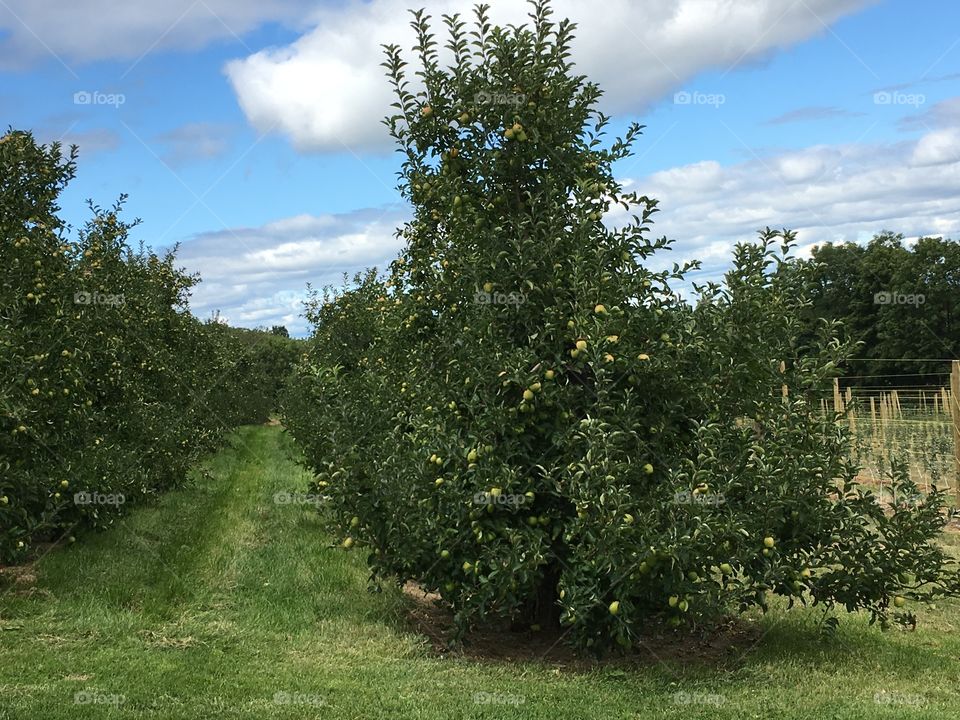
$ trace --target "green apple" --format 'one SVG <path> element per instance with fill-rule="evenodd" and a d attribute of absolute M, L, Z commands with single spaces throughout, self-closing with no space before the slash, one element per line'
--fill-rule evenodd
<path fill-rule="evenodd" d="M 675 595 L 673 595 L 668 598 L 668 605 L 671 607 L 675 607 L 678 605 L 679 601 L 679 597 Z"/>
<path fill-rule="evenodd" d="M 341 543 L 343 548 L 348 549 L 352 548 L 354 544 L 353 538 L 348 536 Z"/>
<path fill-rule="evenodd" d="M 473 566 L 470 562 L 466 561 L 462 564 L 462 570 L 466 573 L 470 572 Z"/>
<path fill-rule="evenodd" d="M 620 609 L 620 605 L 619 601 L 612 601 L 608 607 L 609 612 L 613 615 L 617 615 Z"/>
<path fill-rule="evenodd" d="M 360 518 L 357 516 L 355 516 L 351 518 L 350 525 L 351 528 L 356 528 L 360 523 Z"/>
<path fill-rule="evenodd" d="M 587 349 L 587 341 L 582 339 L 578 339 L 575 344 L 577 350 L 584 351 Z"/>
<path fill-rule="evenodd" d="M 628 513 L 626 514 L 625 514 L 623 519 L 624 523 L 628 525 L 633 524 L 633 523 L 635 519 L 633 515 Z"/>
<path fill-rule="evenodd" d="M 649 474 L 653 474 L 654 470 L 654 468 L 652 464 L 648 463 L 646 463 L 643 467 L 644 472 L 649 475 Z"/>
<path fill-rule="evenodd" d="M 471 449 L 467 454 L 467 458 L 468 462 L 472 463 L 476 461 L 478 456 L 475 449 Z"/>
<path fill-rule="evenodd" d="M 531 389 L 528 389 L 524 390 L 523 395 L 524 400 L 530 401 L 534 399 L 534 393 Z"/>
<path fill-rule="evenodd" d="M 490 293 L 492 292 L 494 287 L 493 283 L 489 282 L 485 282 L 483 285 L 483 289 L 485 293 Z"/>
<path fill-rule="evenodd" d="M 544 375 L 546 380 L 553 380 L 555 376 L 555 372 L 551 369 L 552 370 L 547 370 Z"/>
<path fill-rule="evenodd" d="M 450 557 L 450 551 L 445 549 L 441 551 L 440 556 L 441 558 L 446 559 Z"/>
<path fill-rule="evenodd" d="M 722 563 L 719 567 L 720 571 L 725 575 L 731 575 L 733 572 L 733 567 L 728 563 Z"/>
<path fill-rule="evenodd" d="M 904 607 L 906 603 L 906 599 L 901 596 L 896 596 L 894 599 L 893 604 L 898 608 Z"/>
<path fill-rule="evenodd" d="M 542 387 L 541 383 L 537 382 L 535 382 L 530 385 L 529 389 L 535 393 L 540 391 Z"/>
<path fill-rule="evenodd" d="M 773 548 L 775 545 L 775 540 L 772 536 L 768 536 L 763 539 L 763 544 L 765 548 Z"/>
<path fill-rule="evenodd" d="M 606 314 L 607 310 L 603 304 L 597 304 L 594 309 L 595 314 L 601 315 Z"/>

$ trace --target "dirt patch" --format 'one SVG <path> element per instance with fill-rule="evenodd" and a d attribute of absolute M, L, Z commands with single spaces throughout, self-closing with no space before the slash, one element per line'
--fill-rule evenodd
<path fill-rule="evenodd" d="M 493 624 L 472 630 L 460 645 L 452 645 L 453 629 L 453 613 L 437 593 L 427 593 L 415 583 L 409 582 L 402 588 L 410 606 L 407 618 L 410 629 L 425 638 L 431 653 L 441 657 L 455 657 L 494 663 L 538 662 L 559 668 L 575 670 L 588 670 L 604 666 L 636 666 L 667 662 L 673 665 L 715 665 L 737 660 L 755 646 L 763 633 L 756 623 L 746 618 L 731 619 L 708 631 L 690 633 L 663 629 L 638 636 L 634 650 L 611 653 L 599 660 L 576 654 L 568 644 L 563 629 L 545 628 L 538 631 L 511 629 L 507 623 Z"/>

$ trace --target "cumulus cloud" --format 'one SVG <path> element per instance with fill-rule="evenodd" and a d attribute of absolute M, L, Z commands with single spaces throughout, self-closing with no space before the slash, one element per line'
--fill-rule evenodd
<path fill-rule="evenodd" d="M 155 139 L 165 148 L 163 156 L 164 161 L 175 168 L 190 163 L 215 158 L 223 155 L 229 148 L 229 138 L 233 131 L 232 127 L 211 123 L 189 123 L 159 135 Z"/>
<path fill-rule="evenodd" d="M 764 124 L 771 125 L 778 125 L 799 122 L 840 118 L 850 118 L 864 116 L 864 112 L 856 112 L 833 106 L 812 106 L 796 109 L 767 120 Z"/>
<path fill-rule="evenodd" d="M 201 234 L 185 242 L 177 255 L 179 263 L 192 272 L 199 272 L 203 280 L 194 290 L 191 302 L 192 311 L 203 319 L 218 310 L 234 324 L 245 326 L 284 324 L 293 332 L 304 332 L 306 327 L 300 315 L 308 282 L 317 288 L 329 284 L 339 285 L 344 273 L 350 274 L 369 266 L 385 266 L 401 248 L 393 232 L 408 217 L 404 207 L 392 206 L 387 208 L 366 209 L 346 214 L 317 216 L 303 215 L 282 219 L 257 228 L 239 228 Z"/>
<path fill-rule="evenodd" d="M 909 236 L 934 235 L 960 237 L 960 156 L 946 157 L 933 169 L 912 161 L 943 142 L 936 130 L 914 142 L 820 146 L 761 157 L 730 165 L 707 160 L 638 177 L 622 178 L 623 185 L 658 199 L 660 210 L 654 217 L 653 234 L 676 239 L 673 251 L 657 255 L 651 263 L 655 270 L 698 258 L 703 269 L 689 278 L 698 282 L 720 278 L 729 265 L 735 243 L 755 239 L 757 231 L 766 226 L 798 230 L 801 253 L 827 241 L 862 241 L 887 228 Z M 318 287 L 373 265 L 384 267 L 401 247 L 393 232 L 410 214 L 404 205 L 340 215 L 290 217 L 262 227 L 204 234 L 184 244 L 180 259 L 191 270 L 199 271 L 204 279 L 194 296 L 192 307 L 202 317 L 219 308 L 234 323 L 248 326 L 282 324 L 302 335 L 308 328 L 299 316 L 306 282 Z M 622 208 L 607 217 L 612 226 L 628 219 Z"/>
<path fill-rule="evenodd" d="M 746 0 L 734 3 L 704 3 L 699 0 L 608 0 L 599 13 L 594 5 L 577 0 L 554 0 L 557 17 L 568 17 L 579 24 L 572 54 L 579 70 L 603 87 L 605 112 L 637 112 L 707 68 L 729 68 L 767 56 L 772 50 L 794 44 L 824 30 L 826 25 L 868 4 L 869 0 L 810 0 L 788 3 L 781 0 Z M 261 132 L 278 129 L 300 149 L 325 150 L 387 148 L 389 138 L 380 122 L 393 99 L 384 76 L 382 44 L 395 43 L 406 49 L 414 45 L 407 0 L 374 0 L 321 11 L 315 28 L 289 46 L 264 50 L 228 64 L 225 69 L 247 119 Z M 516 0 L 492 0 L 491 20 L 502 25 L 526 22 L 529 6 Z M 471 20 L 473 3 L 462 0 L 421 0 L 434 17 L 437 34 L 446 31 L 439 19 L 443 13 L 459 12 Z"/>
<path fill-rule="evenodd" d="M 203 47 L 212 41 L 240 36 L 268 21 L 281 22 L 298 26 L 310 16 L 306 14 L 315 3 L 310 0 L 166 0 L 159 2 L 140 0 L 118 3 L 112 0 L 74 0 L 54 3 L 49 0 L 4 0 L 0 5 L 0 67 L 22 66 L 53 54 L 68 66 L 104 59 L 135 60 L 148 53 L 169 50 L 195 50 Z"/>
<path fill-rule="evenodd" d="M 757 230 L 766 226 L 798 230 L 801 249 L 829 241 L 861 241 L 886 228 L 909 236 L 938 235 L 960 237 L 960 134 L 951 130 L 931 132 L 914 142 L 817 146 L 799 151 L 761 157 L 714 169 L 716 179 L 707 186 L 702 182 L 705 162 L 692 164 L 632 180 L 631 185 L 660 200 L 661 211 L 656 216 L 655 233 L 677 239 L 674 257 L 659 258 L 660 263 L 694 259 L 704 260 L 704 274 L 715 278 L 726 268 L 734 243 L 755 239 Z"/>

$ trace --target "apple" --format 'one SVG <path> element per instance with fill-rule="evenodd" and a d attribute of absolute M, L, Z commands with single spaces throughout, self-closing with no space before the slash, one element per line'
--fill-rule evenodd
<path fill-rule="evenodd" d="M 649 474 L 653 474 L 654 470 L 654 468 L 652 464 L 648 463 L 646 463 L 643 467 L 644 472 L 649 475 Z"/>
<path fill-rule="evenodd" d="M 468 462 L 473 463 L 477 460 L 478 455 L 475 449 L 471 449 L 467 454 L 467 458 Z"/>
<path fill-rule="evenodd" d="M 810 578 L 812 574 L 810 569 L 808 568 L 804 568 L 800 573 L 801 577 L 808 579 Z"/>
<path fill-rule="evenodd" d="M 352 528 L 356 528 L 360 523 L 360 518 L 357 516 L 353 516 L 351 519 L 350 523 L 350 527 Z"/>
<path fill-rule="evenodd" d="M 69 481 L 65 480 L 63 480 L 60 482 L 60 486 L 63 488 L 67 488 L 69 485 Z"/>
<path fill-rule="evenodd" d="M 906 605 L 906 601 L 905 597 L 900 596 L 895 596 L 893 603 L 896 607 L 900 608 Z"/>
<path fill-rule="evenodd" d="M 552 370 L 547 370 L 544 375 L 545 379 L 549 380 L 553 380 L 555 376 L 555 372 Z"/>
<path fill-rule="evenodd" d="M 528 389 L 524 390 L 523 395 L 524 400 L 530 401 L 534 399 L 534 393 L 531 389 Z"/>
<path fill-rule="evenodd" d="M 489 282 L 485 282 L 483 285 L 483 289 L 485 293 L 490 293 L 492 292 L 494 287 L 493 283 Z"/>
<path fill-rule="evenodd" d="M 535 493 L 532 491 L 527 491 L 524 495 L 529 501 L 533 502 L 535 499 Z"/>
<path fill-rule="evenodd" d="M 628 525 L 633 524 L 633 523 L 635 519 L 633 515 L 628 513 L 624 515 L 623 519 L 624 523 Z"/>
<path fill-rule="evenodd" d="M 354 543 L 353 538 L 348 536 L 343 540 L 341 544 L 344 549 L 349 549 L 353 547 Z"/>
<path fill-rule="evenodd" d="M 731 575 L 733 572 L 733 567 L 728 563 L 722 563 L 719 567 L 720 571 L 725 575 Z"/>
<path fill-rule="evenodd" d="M 450 551 L 445 549 L 441 551 L 440 556 L 441 558 L 446 559 L 450 557 Z"/>
<path fill-rule="evenodd" d="M 606 337 L 607 341 L 613 344 L 615 344 L 619 341 L 619 337 L 616 335 L 610 335 Z"/>
<path fill-rule="evenodd" d="M 620 605 L 619 601 L 612 601 L 608 607 L 609 612 L 613 615 L 617 615 L 620 609 Z"/>
<path fill-rule="evenodd" d="M 435 487 L 439 487 L 444 484 L 445 480 L 441 477 L 442 478 L 437 478 L 435 481 Z"/>
<path fill-rule="evenodd" d="M 669 342 L 670 340 L 670 335 L 667 333 L 663 333 L 661 336 L 661 340 L 664 342 Z"/>
<path fill-rule="evenodd" d="M 675 607 L 678 605 L 679 601 L 679 597 L 675 595 L 673 595 L 668 598 L 668 605 L 671 607 Z"/>
<path fill-rule="evenodd" d="M 445 583 L 444 588 L 448 593 L 453 592 L 456 586 L 454 582 L 450 581 L 449 581 Z"/>
<path fill-rule="evenodd" d="M 689 604 L 687 600 L 682 600 L 677 605 L 678 609 L 682 612 L 686 612 L 688 610 Z"/>
<path fill-rule="evenodd" d="M 490 489 L 489 494 L 490 495 L 495 498 L 500 497 L 502 493 L 502 489 L 498 487 L 494 487 Z"/>
<path fill-rule="evenodd" d="M 575 327 L 575 322 L 572 320 L 568 320 L 567 325 L 568 329 L 574 329 Z"/>
<path fill-rule="evenodd" d="M 585 351 L 587 348 L 587 342 L 582 339 L 578 339 L 575 344 L 577 349 L 581 351 Z"/>
<path fill-rule="evenodd" d="M 773 548 L 775 545 L 775 540 L 772 536 L 768 536 L 763 539 L 763 544 L 765 548 Z"/>
<path fill-rule="evenodd" d="M 0 504 L 6 505 L 10 502 L 8 498 L 5 494 L 4 496 L 0 497 Z"/>
<path fill-rule="evenodd" d="M 595 314 L 602 315 L 607 313 L 605 306 L 601 304 L 597 304 L 594 309 Z"/>
<path fill-rule="evenodd" d="M 647 361 L 650 359 L 648 354 L 642 353 L 637 356 L 638 361 Z"/>
<path fill-rule="evenodd" d="M 462 569 L 464 573 L 469 573 L 473 567 L 471 563 L 467 561 L 465 561 L 462 565 Z"/>

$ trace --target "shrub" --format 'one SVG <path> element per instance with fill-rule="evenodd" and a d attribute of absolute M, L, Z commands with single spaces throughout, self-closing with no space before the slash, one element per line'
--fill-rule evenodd
<path fill-rule="evenodd" d="M 101 527 L 112 522 L 123 508 L 177 484 L 200 455 L 215 447 L 225 429 L 241 422 L 262 421 L 276 391 L 277 342 L 293 342 L 258 332 L 272 355 L 240 339 L 227 328 L 198 322 L 186 309 L 187 295 L 196 278 L 177 270 L 172 253 L 160 255 L 128 245 L 132 225 L 119 219 L 120 204 L 109 210 L 93 207 L 93 217 L 71 242 L 58 215 L 57 196 L 74 175 L 76 150 L 64 157 L 59 145 L 39 146 L 28 133 L 12 131 L 0 137 L 0 263 L 5 269 L 0 294 L 0 512 L 0 563 L 20 559 L 34 541 L 65 536 L 79 523 Z"/>
<path fill-rule="evenodd" d="M 453 64 L 443 68 L 425 15 L 415 12 L 421 91 L 411 90 L 399 49 L 388 47 L 386 66 L 397 96 L 397 114 L 386 120 L 404 158 L 399 189 L 412 205 L 413 219 L 398 231 L 407 245 L 384 279 L 371 271 L 338 290 L 315 296 L 307 308 L 316 329 L 283 404 L 287 426 L 301 444 L 344 537 L 344 546 L 365 545 L 375 578 L 417 581 L 451 603 L 459 631 L 499 616 L 517 623 L 560 624 L 577 647 L 601 650 L 614 642 L 629 646 L 650 623 L 690 624 L 753 606 L 765 607 L 771 593 L 848 610 L 866 609 L 885 624 L 897 593 L 919 598 L 956 591 L 956 574 L 934 541 L 942 523 L 942 492 L 888 513 L 854 482 L 845 433 L 809 399 L 830 383 L 836 362 L 848 351 L 828 325 L 802 348 L 797 317 L 805 302 L 803 273 L 779 273 L 793 242 L 792 233 L 764 230 L 758 243 L 740 245 L 724 284 L 700 287 L 693 302 L 684 302 L 672 289 L 688 268 L 654 271 L 651 257 L 670 243 L 646 237 L 657 202 L 620 186 L 612 166 L 629 155 L 640 125 L 604 146 L 607 118 L 595 108 L 601 91 L 571 70 L 572 24 L 552 21 L 548 5 L 537 2 L 531 27 L 493 28 L 481 6 L 472 33 L 458 17 L 445 18 Z"/>

